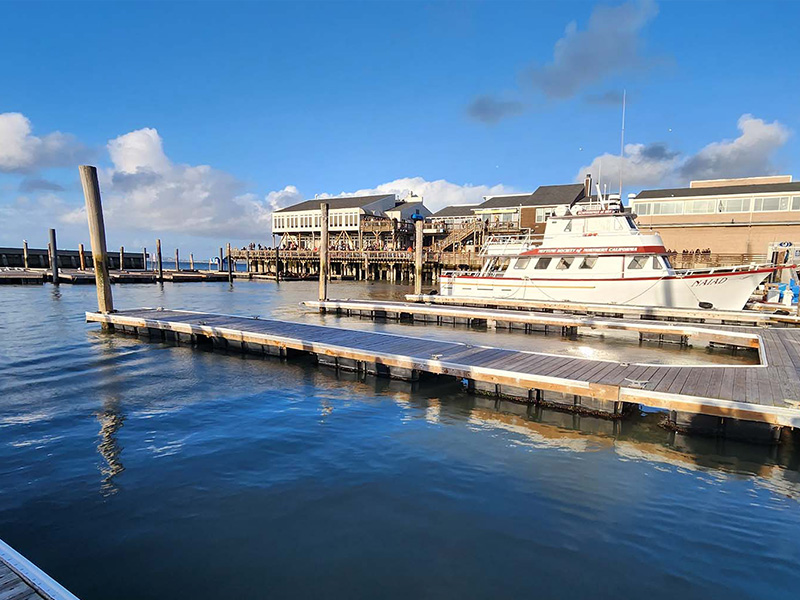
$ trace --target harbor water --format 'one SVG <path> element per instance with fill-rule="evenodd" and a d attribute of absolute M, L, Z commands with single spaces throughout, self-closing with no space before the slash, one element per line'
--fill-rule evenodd
<path fill-rule="evenodd" d="M 0 536 L 83 600 L 179 598 L 569 598 L 727 599 L 796 598 L 800 587 L 800 455 L 793 445 L 770 446 L 686 436 L 662 429 L 659 413 L 645 413 L 615 422 L 464 394 L 458 382 L 430 379 L 417 384 L 338 373 L 306 358 L 294 361 L 213 352 L 106 333 L 84 322 L 83 312 L 97 307 L 94 286 L 4 286 L 0 297 Z M 117 286 L 113 288 L 116 308 L 157 306 L 279 318 L 618 361 L 678 364 L 754 362 L 753 355 L 646 345 L 623 335 L 597 335 L 568 339 L 553 335 L 481 331 L 459 327 L 383 322 L 304 311 L 297 303 L 316 296 L 316 282 L 239 282 Z M 408 288 L 379 283 L 331 283 L 330 297 L 399 300 Z"/>

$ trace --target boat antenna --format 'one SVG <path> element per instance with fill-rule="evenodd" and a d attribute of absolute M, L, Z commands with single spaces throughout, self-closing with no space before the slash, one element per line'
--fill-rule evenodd
<path fill-rule="evenodd" d="M 622 194 L 623 172 L 624 150 L 625 123 L 626 101 L 626 90 L 623 90 L 622 107 L 622 115 L 621 138 L 620 150 L 619 173 L 619 192 L 620 204 L 622 201 Z"/>

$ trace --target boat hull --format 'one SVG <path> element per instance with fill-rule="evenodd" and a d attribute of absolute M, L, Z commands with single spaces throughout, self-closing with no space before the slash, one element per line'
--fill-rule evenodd
<path fill-rule="evenodd" d="M 500 277 L 455 274 L 442 276 L 440 280 L 440 294 L 444 296 L 471 298 L 485 298 L 618 304 L 680 308 L 712 308 L 720 310 L 742 310 L 755 288 L 769 275 L 772 269 L 759 269 L 750 271 L 725 272 L 656 278 L 582 279 L 540 279 Z"/>

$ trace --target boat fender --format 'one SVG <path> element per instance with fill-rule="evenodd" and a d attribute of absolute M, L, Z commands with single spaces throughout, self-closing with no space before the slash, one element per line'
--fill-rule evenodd
<path fill-rule="evenodd" d="M 711 309 L 713 308 L 713 304 L 709 302 L 701 302 L 703 301 L 699 302 L 699 307 L 703 309 Z"/>

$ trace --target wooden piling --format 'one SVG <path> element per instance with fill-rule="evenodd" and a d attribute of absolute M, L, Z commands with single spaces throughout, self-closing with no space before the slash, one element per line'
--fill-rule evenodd
<path fill-rule="evenodd" d="M 328 259 L 329 232 L 328 231 L 328 212 L 329 204 L 324 202 L 320 204 L 321 216 L 321 231 L 319 253 L 319 301 L 327 300 Z"/>
<path fill-rule="evenodd" d="M 161 245 L 161 240 L 157 238 L 156 249 L 157 259 L 158 281 L 163 283 L 163 265 Z"/>
<path fill-rule="evenodd" d="M 86 270 L 86 258 L 85 251 L 83 243 L 80 243 L 78 248 L 79 256 L 79 263 L 81 272 Z"/>
<path fill-rule="evenodd" d="M 52 228 L 49 229 L 50 247 L 50 266 L 52 275 L 53 284 L 58 285 L 59 281 L 58 266 L 58 256 L 56 240 L 56 230 Z"/>
<path fill-rule="evenodd" d="M 97 172 L 95 166 L 81 165 L 79 169 L 85 199 L 90 236 L 98 301 L 98 309 L 100 313 L 110 313 L 114 311 L 108 266 L 104 222 Z"/>
<path fill-rule="evenodd" d="M 415 222 L 415 279 L 414 283 L 415 287 L 415 294 L 420 295 L 422 291 L 423 261 L 423 220 L 420 219 Z"/>
<path fill-rule="evenodd" d="M 23 240 L 23 264 L 25 269 L 29 269 L 29 264 L 28 245 L 27 240 Z"/>
<path fill-rule="evenodd" d="M 190 253 L 189 258 L 190 270 L 193 271 L 195 270 L 193 255 L 193 253 Z"/>
<path fill-rule="evenodd" d="M 124 256 L 125 258 L 124 246 L 120 246 L 119 257 L 119 270 L 122 271 L 124 270 Z"/>
<path fill-rule="evenodd" d="M 280 242 L 276 243 L 275 240 L 275 236 L 273 233 L 273 245 L 275 249 L 275 268 L 276 282 L 279 282 L 280 278 Z"/>
<path fill-rule="evenodd" d="M 224 271 L 224 266 L 223 249 L 221 246 L 219 249 L 219 262 L 218 269 L 219 273 Z"/>
<path fill-rule="evenodd" d="M 148 270 L 148 259 L 147 250 L 146 248 L 142 248 L 143 269 L 146 271 Z"/>
<path fill-rule="evenodd" d="M 175 271 L 178 272 L 180 271 L 179 256 L 179 250 L 180 249 L 176 248 L 175 253 Z"/>
<path fill-rule="evenodd" d="M 233 283 L 233 264 L 231 248 L 231 244 L 227 242 L 227 258 L 228 262 L 227 266 L 228 270 L 228 279 L 229 283 Z"/>

